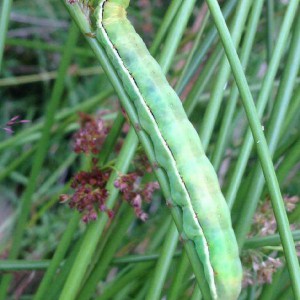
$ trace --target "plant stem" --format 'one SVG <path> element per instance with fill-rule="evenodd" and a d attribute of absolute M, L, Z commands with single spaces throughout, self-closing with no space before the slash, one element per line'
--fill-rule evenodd
<path fill-rule="evenodd" d="M 8 27 L 10 13 L 12 4 L 12 0 L 3 0 L 2 7 L 1 6 L 0 25 L 0 72 L 1 72 L 3 56 L 4 49 L 6 36 L 7 31 Z"/>
<path fill-rule="evenodd" d="M 221 38 L 226 53 L 233 72 L 234 77 L 240 92 L 249 123 L 255 142 L 260 161 L 269 190 L 271 197 L 275 216 L 278 224 L 280 235 L 284 249 L 288 267 L 290 274 L 294 292 L 295 298 L 300 300 L 300 269 L 291 232 L 288 224 L 289 224 L 283 203 L 283 201 L 269 150 L 259 119 L 249 87 L 240 62 L 234 46 L 232 42 L 230 34 L 223 17 L 219 6 L 217 0 L 206 0 Z M 292 20 L 296 13 L 299 2 L 298 0 L 291 0 L 288 9 Z"/>
<path fill-rule="evenodd" d="M 59 104 L 63 92 L 64 84 L 64 78 L 71 60 L 72 55 L 72 51 L 77 41 L 78 31 L 74 23 L 70 28 L 69 35 L 59 69 L 59 74 L 55 83 L 46 113 L 44 126 L 43 127 L 41 139 L 39 141 L 35 155 L 35 159 L 31 171 L 29 181 L 20 203 L 21 206 L 20 213 L 13 236 L 13 240 L 9 258 L 13 259 L 17 257 L 21 249 L 21 243 L 24 232 L 25 232 L 27 219 L 30 211 L 32 197 L 36 187 L 38 177 L 41 171 L 42 166 L 47 153 L 49 142 L 51 128 L 54 123 L 54 116 Z M 0 287 L 0 298 L 1 300 L 6 298 L 6 293 L 13 276 L 9 275 L 7 276 L 3 276 Z"/>

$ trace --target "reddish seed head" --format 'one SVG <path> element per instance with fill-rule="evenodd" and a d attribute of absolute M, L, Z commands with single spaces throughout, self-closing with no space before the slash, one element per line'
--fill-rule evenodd
<path fill-rule="evenodd" d="M 148 216 L 142 209 L 142 201 L 150 202 L 154 191 L 159 188 L 158 182 L 150 182 L 146 184 L 141 184 L 141 177 L 135 172 L 120 176 L 115 182 L 114 186 L 119 189 L 122 195 L 123 199 L 129 203 L 132 206 L 137 217 L 143 221 L 147 220 Z"/>
<path fill-rule="evenodd" d="M 91 171 L 81 171 L 75 175 L 71 184 L 71 187 L 75 190 L 73 196 L 65 195 L 61 195 L 59 198 L 63 200 L 68 199 L 70 200 L 69 205 L 71 208 L 76 209 L 83 214 L 82 221 L 87 222 L 97 219 L 97 210 L 103 211 L 107 211 L 105 204 L 108 196 L 108 192 L 105 187 L 107 183 L 109 177 L 109 173 L 101 170 L 96 166 L 94 166 Z"/>
<path fill-rule="evenodd" d="M 97 218 L 97 213 L 94 211 L 93 210 L 90 214 L 90 220 L 96 220 Z"/>
<path fill-rule="evenodd" d="M 111 210 L 107 210 L 108 217 L 111 219 L 114 217 L 114 212 Z"/>
<path fill-rule="evenodd" d="M 140 194 L 137 194 L 132 201 L 132 206 L 136 208 L 140 208 L 142 204 L 142 199 Z"/>
<path fill-rule="evenodd" d="M 74 151 L 77 153 L 85 153 L 98 154 L 100 151 L 103 143 L 108 133 L 108 129 L 103 120 L 99 118 L 98 119 L 83 113 L 79 113 L 80 119 L 81 129 L 74 134 Z"/>
<path fill-rule="evenodd" d="M 139 219 L 140 219 L 144 222 L 148 219 L 148 215 L 146 213 L 142 212 L 139 214 Z"/>
<path fill-rule="evenodd" d="M 59 199 L 60 203 L 64 203 L 68 201 L 70 198 L 70 196 L 66 194 L 61 194 L 63 195 L 60 195 Z"/>

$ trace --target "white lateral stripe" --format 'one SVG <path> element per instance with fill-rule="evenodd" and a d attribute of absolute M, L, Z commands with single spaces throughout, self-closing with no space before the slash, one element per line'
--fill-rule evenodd
<path fill-rule="evenodd" d="M 153 124 L 155 131 L 165 150 L 170 158 L 173 169 L 176 175 L 178 181 L 181 187 L 185 194 L 186 200 L 187 198 L 188 208 L 193 212 L 193 216 L 195 214 L 191 202 L 190 197 L 188 193 L 177 168 L 175 159 L 172 154 L 165 140 L 162 135 L 154 118 L 147 104 L 133 78 L 127 69 L 123 61 L 110 40 L 104 27 L 102 23 L 102 15 L 104 5 L 107 0 L 104 0 L 100 5 L 99 14 L 97 20 L 97 24 L 106 40 L 110 48 L 114 54 L 118 61 L 120 66 L 128 78 L 131 83 L 133 88 L 141 102 L 144 108 L 148 113 L 148 115 Z M 199 230 L 199 234 L 203 240 L 203 247 L 205 255 L 206 262 L 206 266 L 208 270 L 210 279 L 209 285 L 214 299 L 217 299 L 217 294 L 216 287 L 214 279 L 214 272 L 210 262 L 210 258 L 208 246 L 207 242 L 200 224 L 197 221 L 196 224 Z"/>

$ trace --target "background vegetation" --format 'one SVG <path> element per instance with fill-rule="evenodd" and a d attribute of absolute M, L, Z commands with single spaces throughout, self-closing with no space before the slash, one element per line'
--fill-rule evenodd
<path fill-rule="evenodd" d="M 1 99 L 0 162 L 0 236 L 1 270 L 0 299 L 60 299 L 91 299 L 160 299 L 165 296 L 169 299 L 200 299 L 200 292 L 193 273 L 167 206 L 155 182 L 155 178 L 133 131 L 129 127 L 111 83 L 118 79 L 109 79 L 99 64 L 107 62 L 96 57 L 68 13 L 63 1 L 18 1 L 4 0 L 1 7 L 0 36 Z M 136 29 L 144 40 L 184 102 L 184 106 L 200 137 L 208 155 L 218 173 L 223 192 L 232 211 L 232 219 L 242 257 L 244 272 L 243 290 L 240 299 L 297 299 L 300 285 L 299 267 L 295 262 L 294 246 L 289 236 L 293 235 L 295 242 L 299 240 L 299 170 L 300 152 L 299 133 L 300 109 L 299 68 L 300 38 L 299 1 L 228 0 L 220 3 L 248 81 L 269 146 L 270 152 L 263 151 L 263 141 L 255 136 L 255 144 L 247 121 L 255 118 L 255 114 L 244 111 L 245 102 L 238 91 L 220 39 L 211 15 L 203 1 L 185 1 L 141 0 L 132 2 L 128 13 Z M 279 195 L 274 195 L 277 180 L 267 175 L 269 189 L 259 163 L 273 160 L 289 220 L 292 225 L 290 231 Z M 77 198 L 91 199 L 91 194 L 96 197 L 102 211 L 95 213 L 92 206 L 79 206 Z M 277 230 L 285 234 L 284 251 Z M 72 13 L 72 19 L 77 22 L 82 15 Z M 85 13 L 91 8 L 85 4 Z M 93 37 L 85 36 L 89 43 Z"/>

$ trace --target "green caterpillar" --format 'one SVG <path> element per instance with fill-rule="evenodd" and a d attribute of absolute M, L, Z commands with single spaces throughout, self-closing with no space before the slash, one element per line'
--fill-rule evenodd
<path fill-rule="evenodd" d="M 237 299 L 241 289 L 242 270 L 236 241 L 232 227 L 229 210 L 220 189 L 216 174 L 202 148 L 198 135 L 186 116 L 180 100 L 165 78 L 158 64 L 150 54 L 145 45 L 126 17 L 126 9 L 129 4 L 129 0 L 100 0 L 99 6 L 96 11 L 97 27 L 96 35 L 118 73 L 126 91 L 136 110 L 140 124 L 135 127 L 146 132 L 152 142 L 158 166 L 166 173 L 169 182 L 172 200 L 172 204 L 180 206 L 183 214 L 183 230 L 186 237 L 194 242 L 198 254 L 204 268 L 206 279 L 210 288 L 212 299 Z"/>

